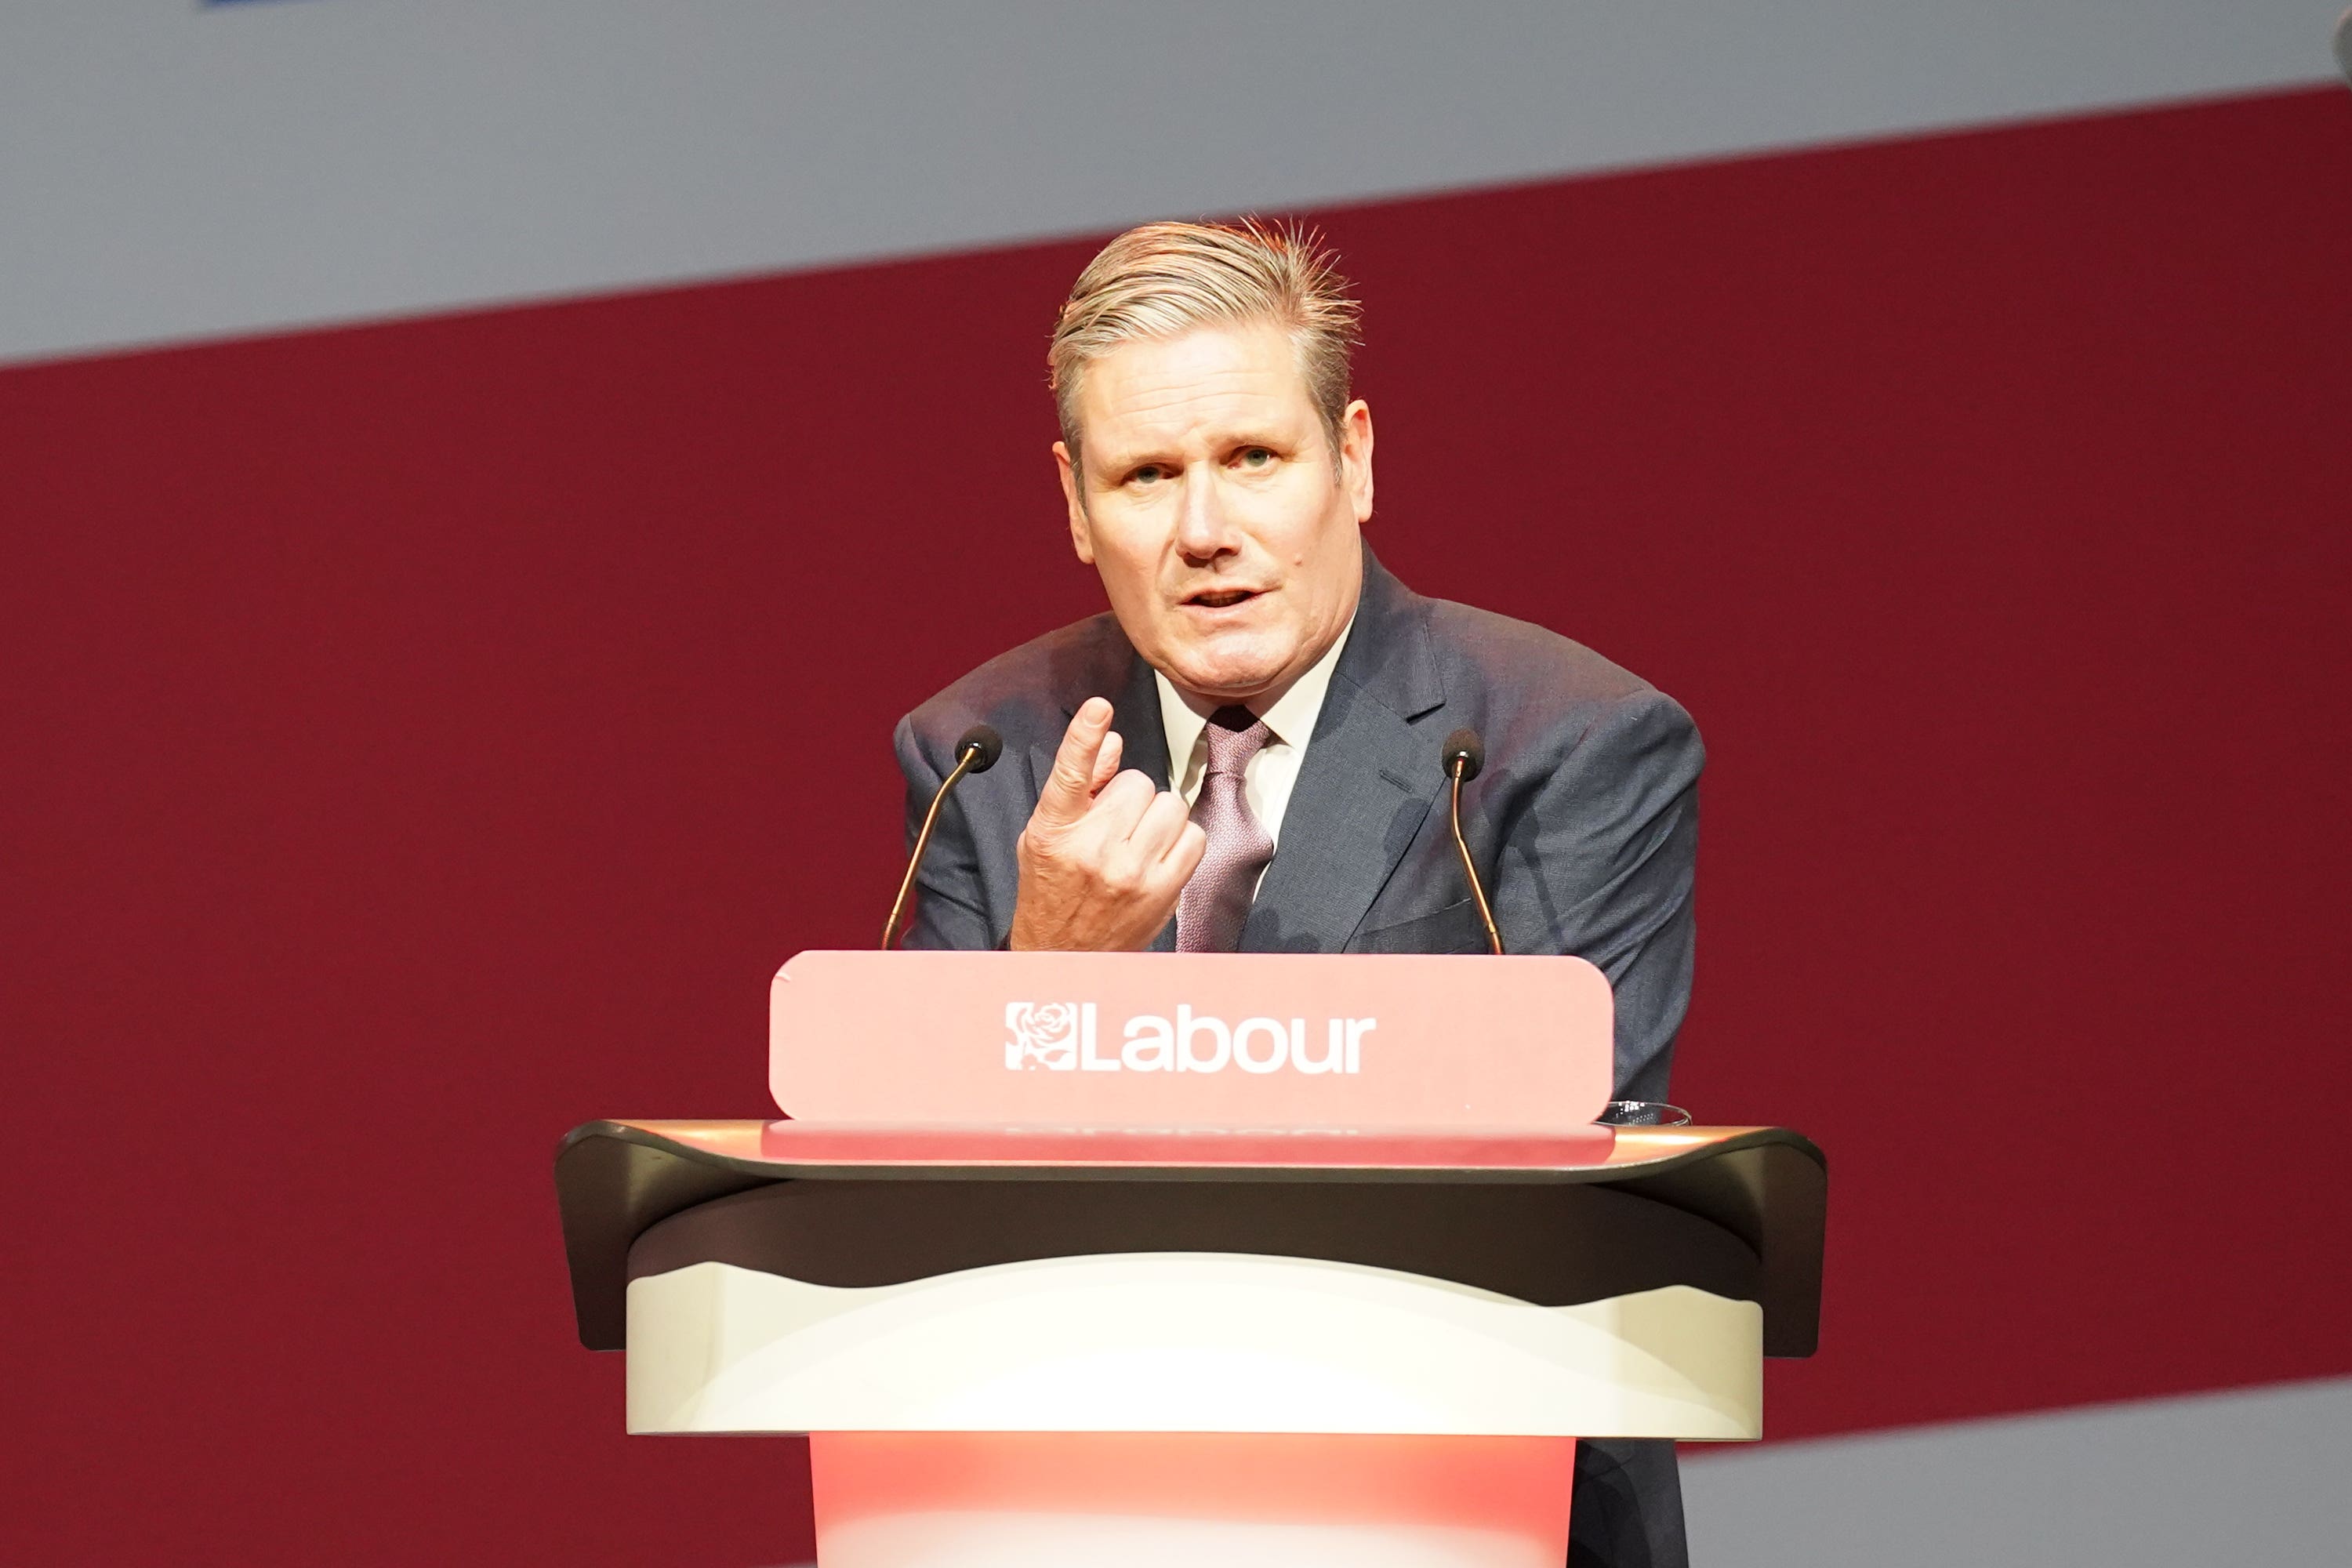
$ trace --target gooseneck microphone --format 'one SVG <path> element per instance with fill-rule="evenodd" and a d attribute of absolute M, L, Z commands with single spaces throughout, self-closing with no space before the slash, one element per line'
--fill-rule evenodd
<path fill-rule="evenodd" d="M 956 762 L 935 793 L 920 825 L 904 877 L 889 911 L 880 944 L 884 951 L 889 950 L 899 932 L 898 928 L 938 817 L 949 793 L 964 776 L 986 772 L 1000 758 L 1003 743 L 1000 732 L 983 722 L 971 726 L 955 743 Z"/>
<path fill-rule="evenodd" d="M 1475 731 L 1465 728 L 1455 730 L 1445 741 L 1441 757 L 1450 780 L 1450 816 L 1452 835 L 1493 954 L 1500 957 L 1504 951 L 1486 893 L 1466 844 L 1461 822 L 1461 801 L 1463 785 L 1482 772 L 1484 756 L 1482 741 Z"/>

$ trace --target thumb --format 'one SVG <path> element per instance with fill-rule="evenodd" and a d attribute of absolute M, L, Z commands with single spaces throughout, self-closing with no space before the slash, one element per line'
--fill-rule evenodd
<path fill-rule="evenodd" d="M 1091 698 L 1077 710 L 1066 731 L 1039 798 L 1033 818 L 1038 825 L 1057 827 L 1075 824 L 1085 816 L 1091 800 L 1094 773 L 1113 717 L 1112 704 L 1100 698 Z"/>

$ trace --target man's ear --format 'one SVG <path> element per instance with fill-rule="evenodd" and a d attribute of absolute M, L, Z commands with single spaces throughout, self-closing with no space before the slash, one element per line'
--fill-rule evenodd
<path fill-rule="evenodd" d="M 1086 564 L 1094 565 L 1095 558 L 1091 539 L 1090 520 L 1086 510 L 1081 489 L 1082 479 L 1066 444 L 1058 440 L 1052 446 L 1061 484 L 1065 495 L 1073 547 L 1077 558 Z"/>
<path fill-rule="evenodd" d="M 1372 462 L 1374 440 L 1372 421 L 1367 402 L 1357 398 L 1344 410 L 1341 426 L 1341 473 L 1343 485 L 1349 491 L 1358 522 L 1367 521 L 1372 513 L 1374 492 Z"/>

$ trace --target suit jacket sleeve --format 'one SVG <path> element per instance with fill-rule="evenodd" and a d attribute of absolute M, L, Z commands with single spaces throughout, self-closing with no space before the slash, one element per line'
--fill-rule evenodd
<path fill-rule="evenodd" d="M 1615 1087 L 1619 1099 L 1664 1100 L 1675 1038 L 1688 1006 L 1695 941 L 1693 897 L 1697 835 L 1697 782 L 1704 760 L 1703 745 L 1689 714 L 1664 694 L 1647 689 L 1608 703 L 1527 794 L 1504 826 L 1494 898 L 1507 951 L 1569 952 L 1591 961 L 1606 973 L 1615 995 Z"/>
<path fill-rule="evenodd" d="M 915 910 L 903 942 L 909 949 L 986 950 L 995 945 L 989 901 L 971 821 L 957 796 L 951 796 L 941 811 L 916 889 Z M 909 717 L 900 721 L 894 734 L 894 748 L 906 782 L 905 841 L 909 853 L 930 800 L 950 766 L 943 746 L 936 758 Z M 959 785 L 958 796 L 971 786 L 968 781 Z"/>

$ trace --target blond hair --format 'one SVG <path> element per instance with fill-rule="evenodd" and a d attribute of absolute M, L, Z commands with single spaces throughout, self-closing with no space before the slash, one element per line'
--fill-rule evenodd
<path fill-rule="evenodd" d="M 1309 395 L 1322 420 L 1335 467 L 1339 459 L 1342 421 L 1349 400 L 1349 362 L 1360 310 L 1318 234 L 1294 226 L 1276 226 L 1247 217 L 1235 226 L 1162 222 L 1135 227 L 1113 238 L 1080 273 L 1061 310 L 1049 348 L 1048 369 L 1063 438 L 1075 462 L 1080 444 L 1075 411 L 1080 378 L 1087 364 L 1130 341 L 1174 337 L 1206 323 L 1270 323 L 1289 333 Z"/>

